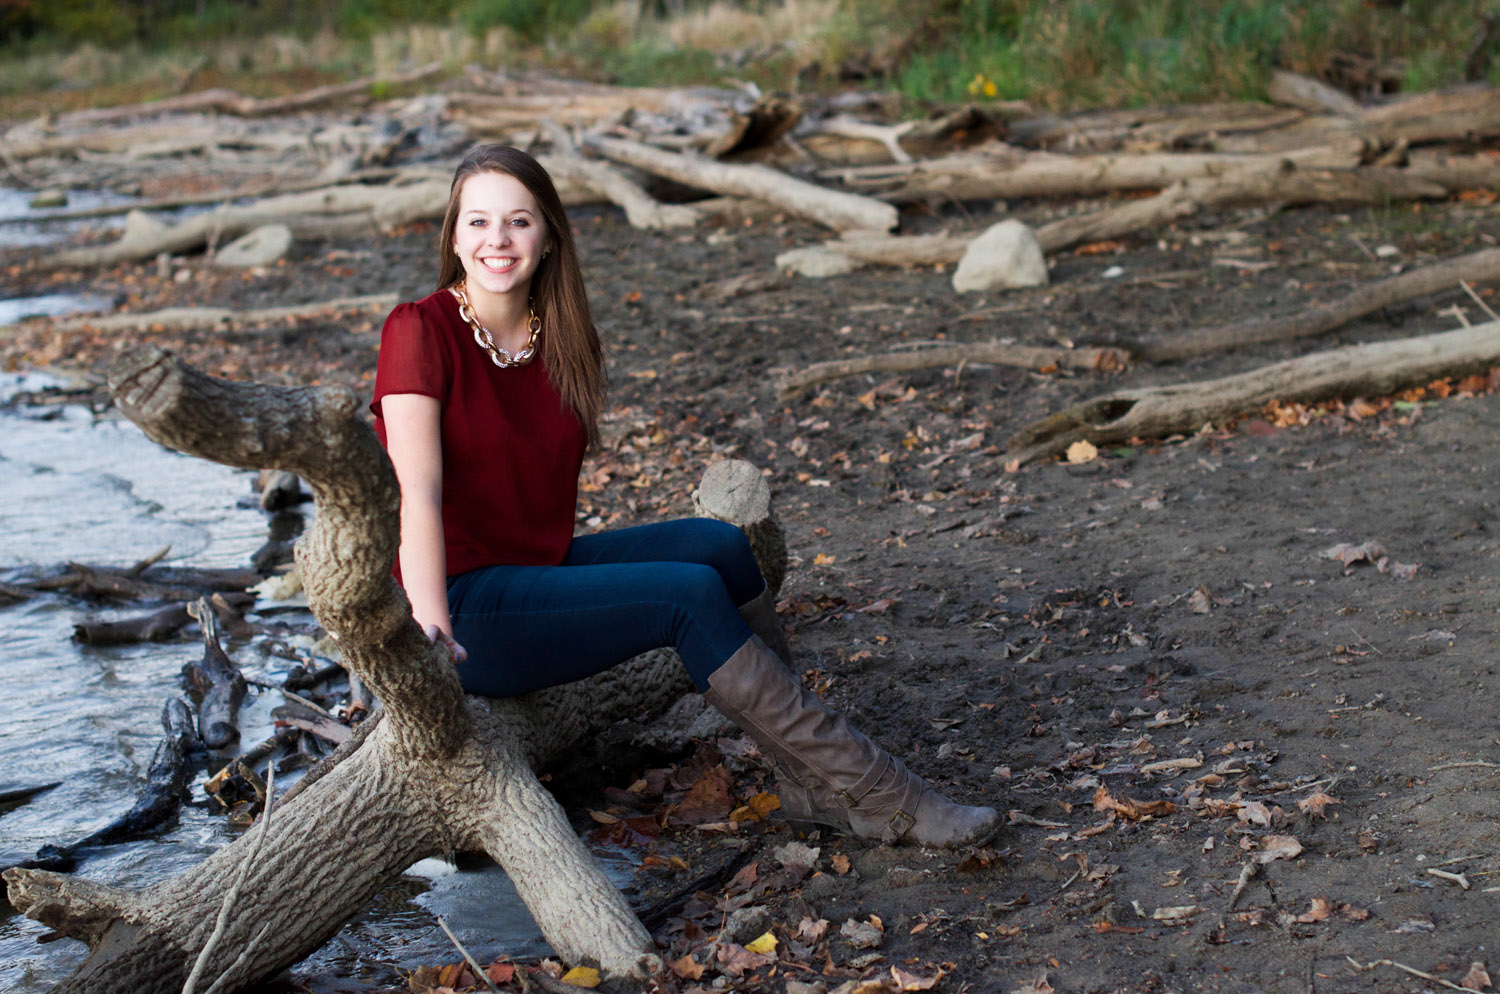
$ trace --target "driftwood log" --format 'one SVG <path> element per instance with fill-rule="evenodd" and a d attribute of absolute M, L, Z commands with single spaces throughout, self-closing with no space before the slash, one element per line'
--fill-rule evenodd
<path fill-rule="evenodd" d="M 174 822 L 181 805 L 188 797 L 189 755 L 202 749 L 189 709 L 179 697 L 166 700 L 161 716 L 164 734 L 153 755 L 144 783 L 136 801 L 128 812 L 72 844 L 43 846 L 33 859 L 22 862 L 19 867 L 64 871 L 72 869 L 76 864 L 78 855 L 86 851 L 147 836 Z"/>
<path fill-rule="evenodd" d="M 699 212 L 691 206 L 661 203 L 621 172 L 605 162 L 583 158 L 571 136 L 562 125 L 549 119 L 542 122 L 541 126 L 552 147 L 552 154 L 541 156 L 539 160 L 552 176 L 565 178 L 589 188 L 623 209 L 631 226 L 646 229 L 667 229 L 693 226 L 699 221 Z"/>
<path fill-rule="evenodd" d="M 196 329 L 223 331 L 237 330 L 339 314 L 388 312 L 399 300 L 395 293 L 380 293 L 354 297 L 338 298 L 306 304 L 244 310 L 207 307 L 168 308 L 155 311 L 84 316 L 50 321 L 47 328 L 55 332 L 90 330 L 99 332 L 168 331 Z"/>
<path fill-rule="evenodd" d="M 200 626 L 204 647 L 203 657 L 199 662 L 185 664 L 182 671 L 184 681 L 198 698 L 198 725 L 199 735 L 205 747 L 211 750 L 222 750 L 233 746 L 239 742 L 238 714 L 247 686 L 242 674 L 220 645 L 217 615 L 207 599 L 200 598 L 188 609 Z"/>
<path fill-rule="evenodd" d="M 818 186 L 764 166 L 729 164 L 706 158 L 668 152 L 642 143 L 594 134 L 585 136 L 583 145 L 612 159 L 695 188 L 722 194 L 753 198 L 773 204 L 790 213 L 809 219 L 838 231 L 856 230 L 887 231 L 897 228 L 898 214 L 895 206 L 863 196 Z"/>
<path fill-rule="evenodd" d="M 463 696 L 449 652 L 423 636 L 390 572 L 396 551 L 398 491 L 393 473 L 352 392 L 337 388 L 284 389 L 212 379 L 149 346 L 122 355 L 110 374 L 117 405 L 154 439 L 182 451 L 242 466 L 273 466 L 297 472 L 313 489 L 318 513 L 297 549 L 304 585 L 313 614 L 343 649 L 347 665 L 378 694 L 384 716 L 355 749 L 289 803 L 277 805 L 256 859 L 244 837 L 177 877 L 140 892 L 28 869 L 6 871 L 10 903 L 61 933 L 88 942 L 91 954 L 57 992 L 176 994 L 208 939 L 232 879 L 246 875 L 223 935 L 210 949 L 202 976 L 238 990 L 309 955 L 399 873 L 424 856 L 456 850 L 485 850 L 503 866 L 552 947 L 566 962 L 595 964 L 607 974 L 644 977 L 661 967 L 649 936 L 574 833 L 563 812 L 533 774 L 533 764 L 553 759 L 619 717 L 663 708 L 692 686 L 673 652 L 651 652 L 597 677 L 511 701 Z"/>
<path fill-rule="evenodd" d="M 1059 454 L 1079 440 L 1101 445 L 1188 432 L 1261 407 L 1273 400 L 1304 403 L 1339 397 L 1386 394 L 1447 376 L 1485 369 L 1500 362 L 1500 320 L 1450 332 L 1330 350 L 1266 366 L 1249 372 L 1212 380 L 1120 391 L 1081 401 L 1022 428 L 1007 443 L 1006 461 L 1021 464 Z"/>

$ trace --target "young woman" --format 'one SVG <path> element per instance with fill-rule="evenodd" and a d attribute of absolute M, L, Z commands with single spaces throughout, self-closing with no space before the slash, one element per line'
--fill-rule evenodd
<path fill-rule="evenodd" d="M 999 825 L 995 810 L 951 803 L 816 699 L 795 676 L 770 594 L 741 532 L 721 522 L 693 518 L 573 538 L 578 474 L 585 449 L 595 441 L 605 390 L 602 350 L 590 314 L 570 226 L 550 177 L 532 157 L 517 149 L 489 144 L 472 150 L 456 171 L 442 228 L 438 292 L 393 310 L 384 327 L 372 411 L 402 488 L 401 535 L 397 569 L 418 623 L 455 655 L 466 691 L 487 696 L 517 695 L 590 676 L 651 648 L 673 645 L 706 699 L 747 731 L 778 764 L 783 811 L 789 819 L 826 824 L 864 837 L 945 847 L 985 840 Z"/>

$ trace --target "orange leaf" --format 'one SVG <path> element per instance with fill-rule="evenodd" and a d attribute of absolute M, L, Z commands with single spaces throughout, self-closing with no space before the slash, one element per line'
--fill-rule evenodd
<path fill-rule="evenodd" d="M 668 963 L 669 967 L 674 974 L 683 979 L 692 980 L 697 980 L 701 978 L 706 968 L 694 961 L 691 955 L 685 955 L 680 959 Z"/>

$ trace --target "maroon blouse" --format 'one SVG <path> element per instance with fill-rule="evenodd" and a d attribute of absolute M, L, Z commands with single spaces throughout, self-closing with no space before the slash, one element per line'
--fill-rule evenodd
<path fill-rule="evenodd" d="M 380 399 L 389 394 L 415 393 L 436 398 L 441 403 L 442 509 L 447 573 L 450 577 L 490 564 L 555 565 L 562 561 L 574 533 L 578 475 L 587 441 L 584 429 L 552 385 L 542 358 L 512 369 L 496 367 L 459 315 L 457 302 L 446 289 L 415 302 L 398 305 L 384 323 L 373 400 L 375 427 L 382 445 L 387 444 Z"/>

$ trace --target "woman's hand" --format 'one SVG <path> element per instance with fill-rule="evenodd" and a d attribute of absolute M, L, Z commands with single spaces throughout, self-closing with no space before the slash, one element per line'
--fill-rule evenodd
<path fill-rule="evenodd" d="M 462 664 L 467 658 L 467 650 L 455 640 L 453 636 L 442 630 L 439 626 L 433 624 L 425 626 L 424 632 L 429 639 L 446 647 L 454 658 L 455 664 Z"/>

